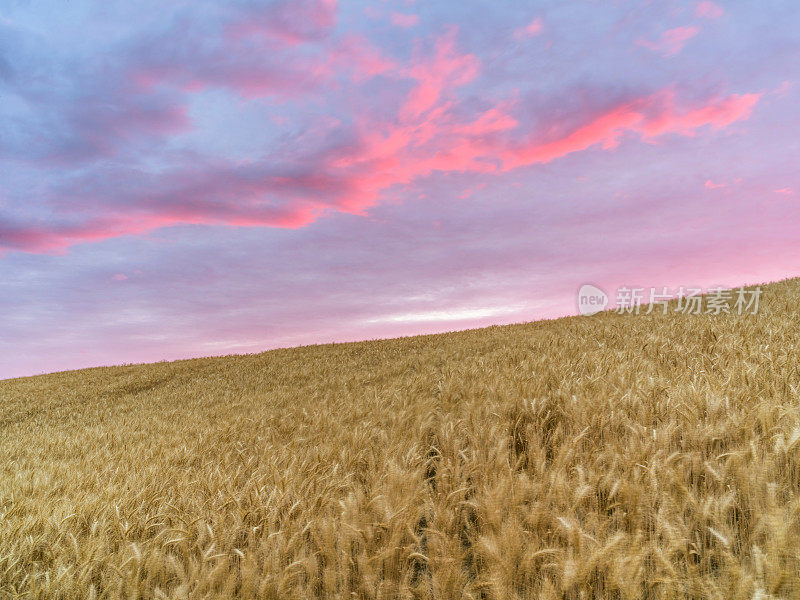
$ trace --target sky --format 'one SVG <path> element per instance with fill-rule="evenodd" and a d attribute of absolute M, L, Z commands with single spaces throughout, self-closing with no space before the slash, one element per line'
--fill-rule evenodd
<path fill-rule="evenodd" d="M 1 0 L 0 5 L 0 378 L 94 366 L 263 351 L 270 348 L 430 333 L 576 314 L 576 290 L 588 282 L 610 292 L 622 286 L 734 286 L 800 276 L 800 5 L 796 1 L 645 1 L 331 0 L 136 0 Z"/>

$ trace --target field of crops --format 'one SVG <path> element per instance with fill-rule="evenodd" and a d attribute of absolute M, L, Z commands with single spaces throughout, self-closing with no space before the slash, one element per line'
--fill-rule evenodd
<path fill-rule="evenodd" d="M 598 315 L 413 338 L 279 350 L 257 355 L 94 369 L 0 382 L 0 598 L 295 598 L 568 599 L 800 598 L 800 279 L 765 286 L 758 315 Z"/>

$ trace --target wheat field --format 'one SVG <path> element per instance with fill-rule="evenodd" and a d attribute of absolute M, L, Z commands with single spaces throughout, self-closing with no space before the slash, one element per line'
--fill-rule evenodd
<path fill-rule="evenodd" d="M 765 286 L 758 315 L 597 315 L 412 338 L 287 349 L 252 355 L 84 370 L 0 382 L 0 598 L 199 598 L 672 599 L 800 598 L 800 370 L 798 359 L 800 279 Z"/>

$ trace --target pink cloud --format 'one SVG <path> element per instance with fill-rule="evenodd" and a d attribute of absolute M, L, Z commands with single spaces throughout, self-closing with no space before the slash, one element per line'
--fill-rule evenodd
<path fill-rule="evenodd" d="M 223 26 L 224 36 L 207 38 L 205 32 L 187 27 L 186 37 L 195 39 L 196 50 L 188 53 L 180 46 L 171 43 L 172 33 L 154 43 L 150 40 L 136 49 L 132 63 L 126 74 L 127 80 L 140 91 L 151 92 L 170 88 L 192 94 L 215 88 L 227 89 L 248 100 L 270 96 L 297 97 L 321 90 L 326 85 L 333 85 L 341 75 L 348 75 L 357 83 L 396 68 L 395 62 L 389 59 L 361 33 L 335 35 L 337 0 L 283 0 L 262 7 L 251 8 Z"/>
<path fill-rule="evenodd" d="M 185 24 L 182 36 L 192 42 L 193 51 L 187 52 L 185 46 L 174 43 L 175 33 L 169 30 L 156 40 L 149 39 L 131 51 L 132 59 L 124 75 L 135 91 L 151 93 L 172 90 L 195 94 L 211 88 L 228 89 L 248 100 L 270 96 L 296 97 L 317 91 L 343 74 L 349 74 L 354 81 L 359 82 L 396 67 L 364 35 L 351 33 L 336 36 L 337 0 L 281 0 L 263 5 L 253 5 L 235 13 L 235 17 L 221 26 L 222 36 L 211 36 L 190 20 Z"/>
<path fill-rule="evenodd" d="M 408 70 L 408 75 L 418 81 L 417 86 L 413 89 L 401 111 L 402 115 L 406 118 L 415 118 L 434 106 L 447 86 L 456 86 L 465 84 L 474 79 L 478 73 L 480 64 L 477 58 L 471 54 L 459 54 L 455 49 L 455 41 L 457 33 L 457 29 L 453 27 L 437 41 L 433 60 L 422 60 L 418 58 L 416 64 Z"/>
<path fill-rule="evenodd" d="M 508 113 L 515 105 L 505 102 L 491 107 L 464 123 L 455 118 L 451 93 L 456 84 L 452 81 L 438 92 L 445 97 L 424 113 L 394 123 L 362 118 L 357 143 L 324 154 L 304 166 L 306 172 L 270 173 L 265 166 L 229 167 L 214 170 L 196 168 L 154 179 L 149 185 L 139 180 L 119 212 L 78 225 L 0 230 L 2 247 L 42 252 L 57 251 L 77 242 L 101 240 L 178 224 L 202 224 L 296 228 L 308 225 L 330 209 L 359 214 L 377 203 L 385 190 L 438 172 L 497 173 L 562 157 L 595 146 L 608 150 L 618 145 L 625 134 L 645 139 L 670 133 L 690 136 L 703 126 L 721 127 L 748 116 L 759 95 L 730 96 L 688 108 L 676 108 L 671 90 L 620 104 L 597 115 L 583 117 L 584 123 L 552 140 L 533 135 L 527 142 L 515 143 L 506 136 L 519 133 L 517 121 Z M 77 182 L 73 188 L 62 192 L 71 206 L 80 204 L 87 193 L 105 193 L 104 189 L 94 191 L 89 183 Z M 435 65 L 442 59 L 440 55 L 432 60 Z"/>
<path fill-rule="evenodd" d="M 419 15 L 415 14 L 406 14 L 394 12 L 391 16 L 391 22 L 396 26 L 403 28 L 409 28 L 415 26 L 419 23 Z"/>
<path fill-rule="evenodd" d="M 128 279 L 128 276 L 122 273 L 118 273 L 113 275 L 112 279 L 115 281 L 124 281 Z"/>
<path fill-rule="evenodd" d="M 786 80 L 781 83 L 781 85 L 772 92 L 779 97 L 783 97 L 787 95 L 792 88 L 793 88 L 794 84 L 791 80 Z"/>
<path fill-rule="evenodd" d="M 708 189 L 717 189 L 726 187 L 725 184 L 721 183 L 716 183 L 711 180 L 711 179 L 707 179 L 705 183 L 705 187 Z"/>
<path fill-rule="evenodd" d="M 0 256 L 3 251 L 18 250 L 40 253 L 61 253 L 67 248 L 78 243 L 97 242 L 127 235 L 143 234 L 160 228 L 179 225 L 223 225 L 244 227 L 263 226 L 282 228 L 297 228 L 310 224 L 319 216 L 313 207 L 300 205 L 292 207 L 259 206 L 248 209 L 229 204 L 208 205 L 201 202 L 192 203 L 191 199 L 180 206 L 184 198 L 178 197 L 173 204 L 159 209 L 145 206 L 131 207 L 116 213 L 90 218 L 79 223 L 67 225 L 53 224 L 39 226 L 15 227 L 0 224 Z"/>
<path fill-rule="evenodd" d="M 474 193 L 485 188 L 487 183 L 483 182 L 472 187 L 464 189 L 459 193 L 458 198 L 463 200 L 472 197 Z"/>
<path fill-rule="evenodd" d="M 242 18 L 227 27 L 228 36 L 234 38 L 260 37 L 290 45 L 319 41 L 329 35 L 335 26 L 338 6 L 338 0 L 279 0 L 254 9 L 249 9 Z"/>
<path fill-rule="evenodd" d="M 480 136 L 499 132 L 515 128 L 518 124 L 518 121 L 508 113 L 513 108 L 515 103 L 509 102 L 505 102 L 497 106 L 487 110 L 481 114 L 478 118 L 471 122 L 461 125 L 454 126 L 454 132 L 468 136 Z"/>
<path fill-rule="evenodd" d="M 703 0 L 697 4 L 695 11 L 696 17 L 711 19 L 719 19 L 724 13 L 723 8 L 709 0 Z"/>
<path fill-rule="evenodd" d="M 537 138 L 514 149 L 505 152 L 503 164 L 506 171 L 521 166 L 538 163 L 546 163 L 571 153 L 583 150 L 595 145 L 600 144 L 604 150 L 616 147 L 620 136 L 628 130 L 633 129 L 642 119 L 642 115 L 637 112 L 630 105 L 623 105 L 595 118 L 568 134 L 551 141 L 543 142 Z"/>
<path fill-rule="evenodd" d="M 645 137 L 653 137 L 669 133 L 678 133 L 688 136 L 694 135 L 695 131 L 704 126 L 710 126 L 715 129 L 721 129 L 737 121 L 749 118 L 750 114 L 761 97 L 761 94 L 748 94 L 740 95 L 734 94 L 724 98 L 717 99 L 695 108 L 681 110 L 676 108 L 674 91 L 668 90 L 652 97 L 650 103 L 653 110 L 641 130 Z"/>
<path fill-rule="evenodd" d="M 793 189 L 789 187 L 784 187 L 786 188 L 782 188 L 774 190 L 775 193 L 783 195 L 791 195 L 795 194 Z"/>
<path fill-rule="evenodd" d="M 659 53 L 665 56 L 671 56 L 680 52 L 683 48 L 687 41 L 694 37 L 700 32 L 700 28 L 695 26 L 686 26 L 671 29 L 664 32 L 655 40 L 649 40 L 641 38 L 636 41 L 637 44 Z"/>
<path fill-rule="evenodd" d="M 544 26 L 544 22 L 541 16 L 537 16 L 527 25 L 518 29 L 514 33 L 514 37 L 517 39 L 521 39 L 536 36 L 542 33 Z"/>
<path fill-rule="evenodd" d="M 515 114 L 520 101 L 500 100 L 467 116 L 457 90 L 477 77 L 481 64 L 473 55 L 457 50 L 454 28 L 440 37 L 429 55 L 418 50 L 408 67 L 392 67 L 392 76 L 408 78 L 414 83 L 394 113 L 357 113 L 351 131 L 344 132 L 340 123 L 325 135 L 333 141 L 323 149 L 285 163 L 270 157 L 251 163 L 198 164 L 150 175 L 138 172 L 87 174 L 52 192 L 57 215 L 93 215 L 79 220 L 54 221 L 46 226 L 0 224 L 0 249 L 54 253 L 79 242 L 95 241 L 177 225 L 261 226 L 291 228 L 304 227 L 330 211 L 364 214 L 390 190 L 436 173 L 500 173 L 528 165 L 541 164 L 590 148 L 613 149 L 626 137 L 648 141 L 667 134 L 693 136 L 703 127 L 720 129 L 748 117 L 761 96 L 757 94 L 731 95 L 688 105 L 677 100 L 672 89 L 623 101 L 599 111 L 574 111 L 549 120 L 543 132 L 524 128 Z"/>
<path fill-rule="evenodd" d="M 714 99 L 698 107 L 683 109 L 676 108 L 673 90 L 666 90 L 650 96 L 627 102 L 593 117 L 586 123 L 569 133 L 554 140 L 544 142 L 534 139 L 505 153 L 503 163 L 505 170 L 528 164 L 549 162 L 554 159 L 598 145 L 604 149 L 612 149 L 618 145 L 621 137 L 626 134 L 637 135 L 646 140 L 669 133 L 692 136 L 701 128 L 707 126 L 719 129 L 741 119 L 748 118 L 759 98 L 760 94 L 733 95 L 719 99 Z"/>

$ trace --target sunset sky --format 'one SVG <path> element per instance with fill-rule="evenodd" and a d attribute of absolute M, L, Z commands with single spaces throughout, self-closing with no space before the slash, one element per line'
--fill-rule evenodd
<path fill-rule="evenodd" d="M 434 332 L 576 314 L 576 289 L 588 282 L 611 292 L 619 286 L 730 286 L 800 276 L 800 2 L 599 1 L 504 2 L 295 0 L 215 2 L 200 0 L 7 0 L 0 4 L 0 378 L 90 366 L 258 351 L 278 347 Z"/>

